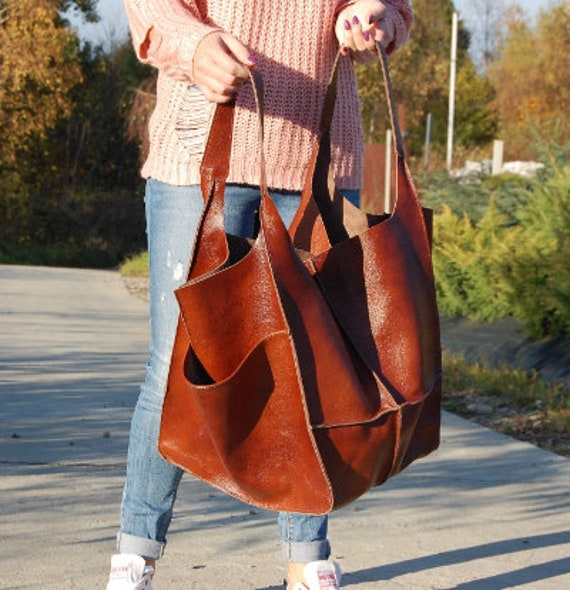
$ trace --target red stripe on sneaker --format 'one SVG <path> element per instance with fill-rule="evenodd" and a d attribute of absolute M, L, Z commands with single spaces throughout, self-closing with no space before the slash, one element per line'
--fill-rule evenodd
<path fill-rule="evenodd" d="M 329 572 L 318 572 L 319 587 L 321 590 L 325 590 L 328 588 L 333 589 L 337 589 L 337 583 L 336 576 Z"/>

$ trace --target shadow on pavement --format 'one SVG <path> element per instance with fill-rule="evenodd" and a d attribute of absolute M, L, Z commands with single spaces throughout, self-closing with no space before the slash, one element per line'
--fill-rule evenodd
<path fill-rule="evenodd" d="M 537 549 L 570 543 L 570 531 L 507 540 L 450 551 L 353 572 L 347 573 L 343 576 L 343 586 L 349 586 L 364 582 L 380 582 L 407 574 L 453 565 L 463 564 L 471 561 L 523 551 L 532 551 Z M 570 557 L 530 566 L 502 574 L 462 583 L 454 587 L 457 590 L 498 590 L 537 582 L 565 574 L 570 571 Z"/>

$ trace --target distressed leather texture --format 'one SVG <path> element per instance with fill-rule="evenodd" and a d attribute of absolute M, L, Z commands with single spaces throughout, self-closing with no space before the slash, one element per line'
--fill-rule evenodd
<path fill-rule="evenodd" d="M 246 503 L 269 509 L 322 515 L 346 505 L 438 447 L 440 430 L 441 352 L 431 253 L 429 211 L 422 210 L 407 166 L 383 49 L 379 47 L 395 139 L 397 193 L 391 213 L 374 216 L 355 208 L 339 194 L 329 173 L 330 151 L 329 127 L 334 107 L 335 77 L 329 85 L 319 140 L 312 155 L 301 204 L 291 227 L 287 231 L 265 187 L 263 153 L 260 154 L 261 200 L 258 235 L 250 241 L 225 234 L 223 222 L 224 189 L 230 157 L 233 105 L 217 106 L 201 171 L 205 208 L 191 257 L 188 281 L 175 292 L 181 312 L 173 351 L 159 437 L 159 450 L 165 459 Z M 259 96 L 260 134 L 263 128 L 262 100 Z M 253 80 L 259 94 L 259 80 Z"/>

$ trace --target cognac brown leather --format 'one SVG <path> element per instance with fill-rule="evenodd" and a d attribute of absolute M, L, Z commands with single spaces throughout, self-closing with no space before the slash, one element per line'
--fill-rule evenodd
<path fill-rule="evenodd" d="M 315 148 L 300 206 L 292 226 L 287 231 L 265 187 L 263 154 L 261 160 L 261 200 L 258 236 L 250 241 L 226 235 L 223 223 L 223 199 L 230 155 L 233 105 L 218 105 L 202 165 L 202 186 L 205 208 L 192 254 L 188 280 L 176 293 L 181 311 L 162 416 L 159 451 L 169 461 L 245 502 L 269 509 L 322 514 L 347 504 L 438 447 L 440 426 L 441 356 L 429 231 L 407 167 L 383 49 L 379 47 L 395 139 L 398 180 L 394 209 L 389 215 L 369 216 L 340 196 L 329 173 L 330 148 L 329 131 L 334 105 L 336 84 L 334 76 L 327 93 L 319 143 Z"/>

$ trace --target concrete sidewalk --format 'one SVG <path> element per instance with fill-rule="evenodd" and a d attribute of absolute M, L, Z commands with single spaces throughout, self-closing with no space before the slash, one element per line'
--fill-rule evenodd
<path fill-rule="evenodd" d="M 117 526 L 129 422 L 147 356 L 147 303 L 129 294 L 116 272 L 0 266 L 0 589 L 104 589 Z M 491 590 L 507 588 L 570 589 L 570 461 L 446 414 L 441 450 L 331 517 L 330 533 L 334 554 L 345 572 L 343 589 L 421 590 L 434 589 Z M 187 476 L 183 481 L 167 550 L 155 581 L 155 590 L 279 590 L 282 573 L 274 515 L 242 504 Z"/>

